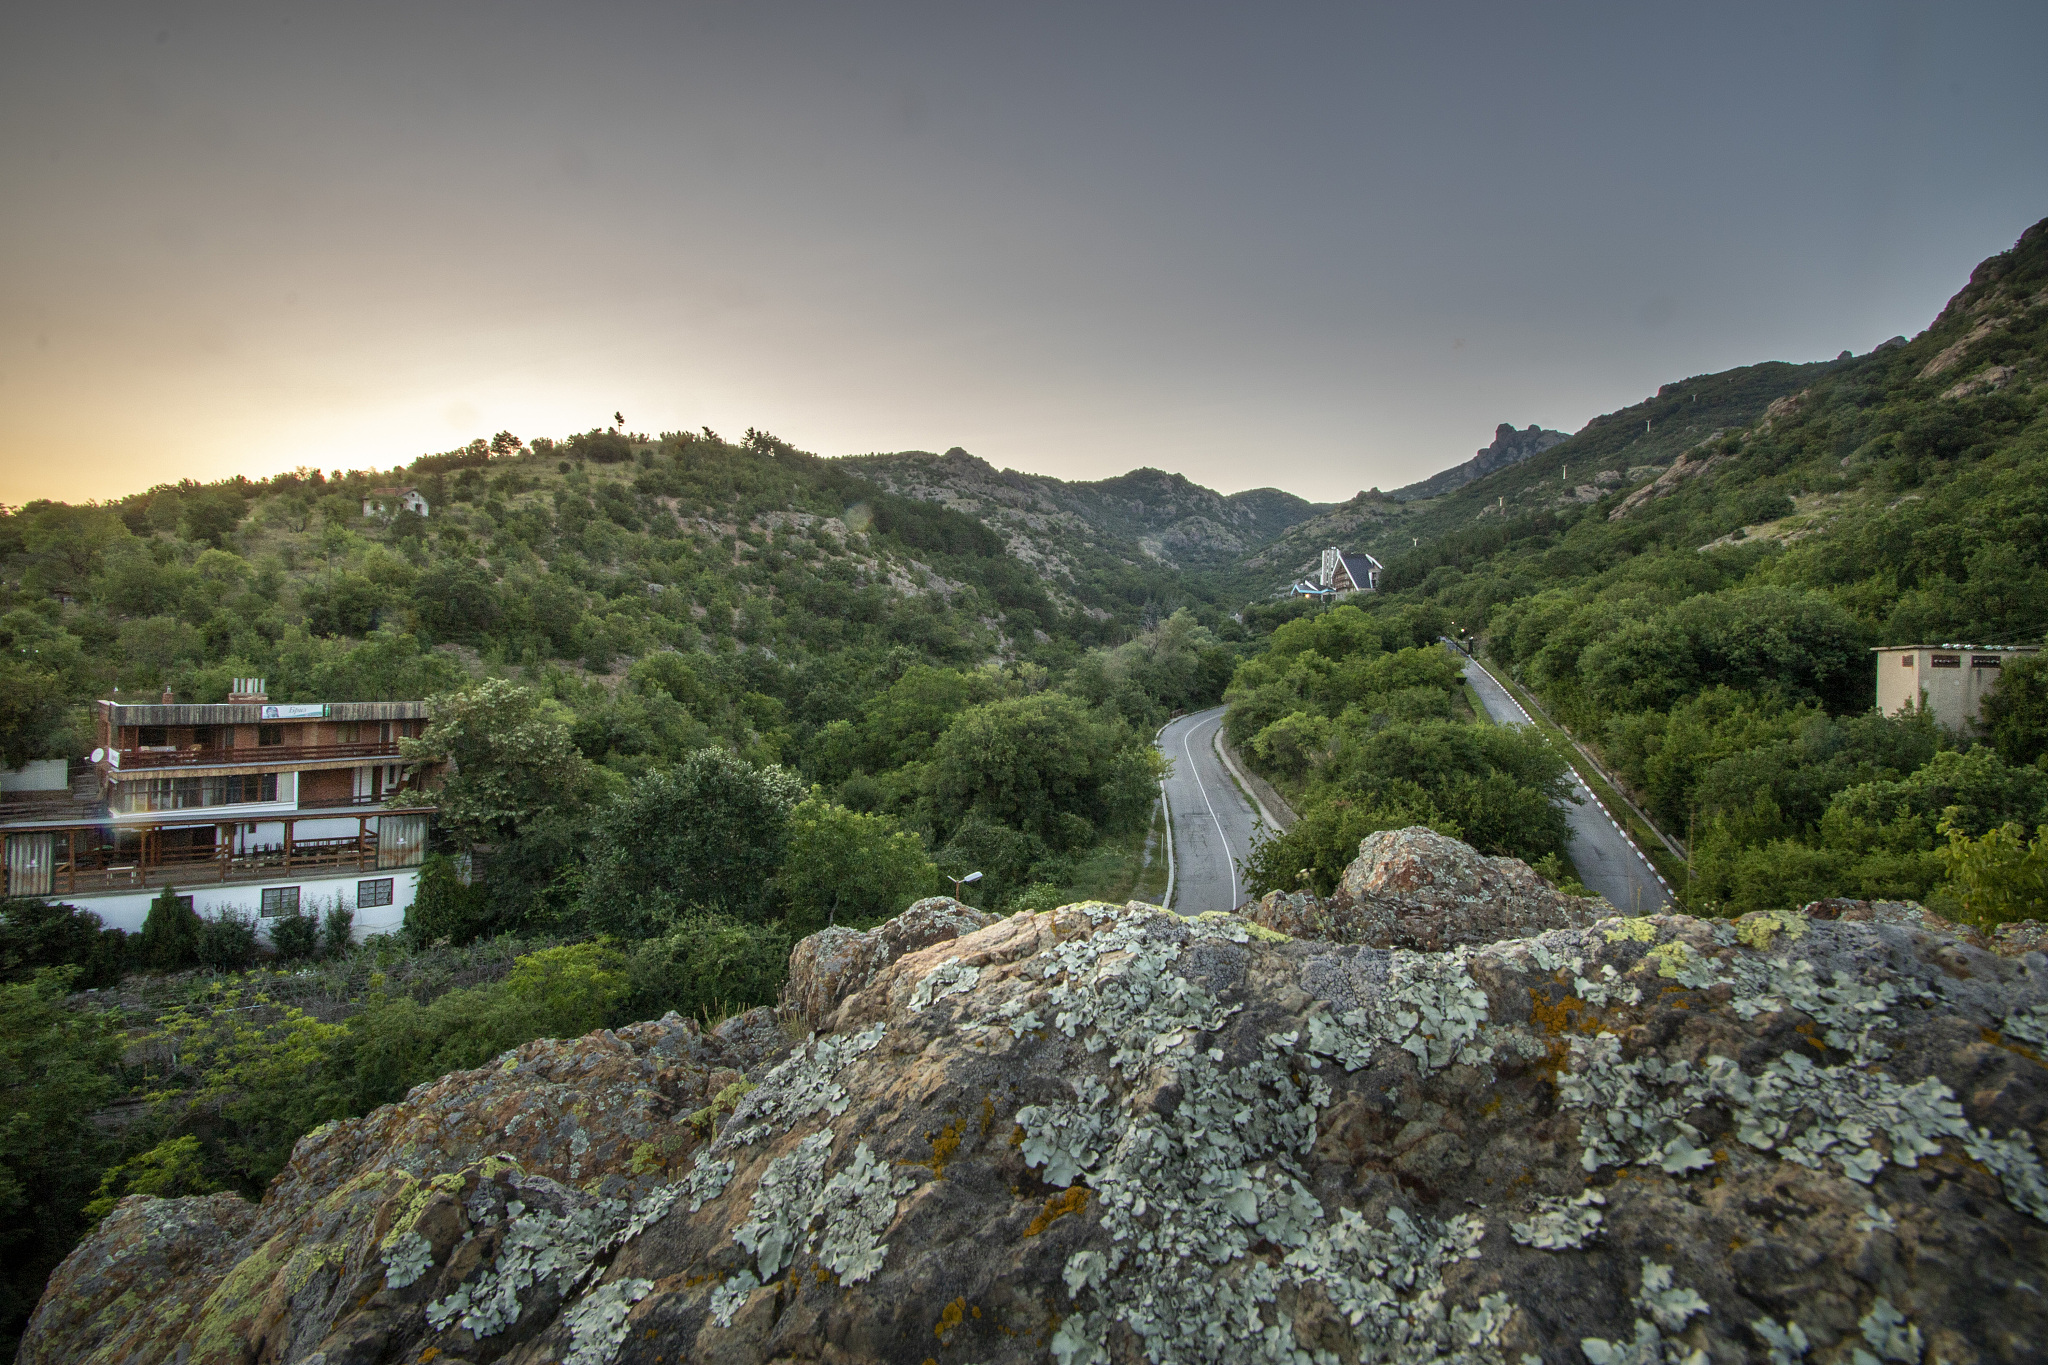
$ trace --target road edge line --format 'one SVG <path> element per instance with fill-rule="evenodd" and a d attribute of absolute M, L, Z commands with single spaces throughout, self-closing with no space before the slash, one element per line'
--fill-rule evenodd
<path fill-rule="evenodd" d="M 1168 797 L 1164 776 L 1159 779 L 1160 801 L 1165 823 L 1164 838 L 1168 868 L 1168 879 L 1160 908 L 1171 911 L 1175 879 L 1175 867 L 1171 805 Z M 1160 747 L 1159 742 L 1165 729 L 1173 723 L 1171 718 L 1155 731 L 1155 749 Z"/>
<path fill-rule="evenodd" d="M 1274 820 L 1250 783 L 1232 760 L 1221 742 L 1221 721 L 1212 736 L 1212 748 L 1241 790 L 1254 807 L 1262 823 L 1275 834 L 1283 832 L 1278 822 Z"/>

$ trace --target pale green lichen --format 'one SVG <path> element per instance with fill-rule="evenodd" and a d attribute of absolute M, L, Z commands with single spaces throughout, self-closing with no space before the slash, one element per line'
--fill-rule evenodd
<path fill-rule="evenodd" d="M 864 1142 L 859 1144 L 847 1166 L 829 1179 L 812 1204 L 811 1216 L 825 1218 L 818 1240 L 819 1261 L 845 1285 L 866 1281 L 883 1266 L 889 1248 L 880 1239 L 896 1215 L 897 1197 L 913 1188 L 917 1178 L 908 1172 L 896 1174 Z"/>
<path fill-rule="evenodd" d="M 1708 1304 L 1695 1290 L 1674 1284 L 1672 1268 L 1645 1257 L 1641 1259 L 1639 1287 L 1633 1301 L 1641 1315 L 1634 1320 L 1632 1341 L 1616 1342 L 1598 1338 L 1581 1339 L 1581 1350 L 1592 1365 L 1705 1365 L 1709 1358 L 1704 1350 L 1690 1349 L 1672 1339 L 1682 1333 L 1691 1317 L 1711 1312 Z"/>
<path fill-rule="evenodd" d="M 1804 935 L 1808 927 L 1808 921 L 1804 916 L 1788 911 L 1754 912 L 1741 917 L 1734 924 L 1734 935 L 1737 941 L 1760 951 L 1768 949 L 1777 934 L 1783 933 L 1787 939 L 1796 939 Z"/>
<path fill-rule="evenodd" d="M 1152 1360 L 1323 1361 L 1297 1343 L 1280 1291 L 1313 1287 L 1350 1323 L 1360 1360 L 1498 1362 L 1498 1340 L 1516 1309 L 1500 1294 L 1469 1308 L 1445 1304 L 1444 1267 L 1477 1254 L 1485 1223 L 1467 1214 L 1439 1224 L 1391 1206 L 1378 1226 L 1348 1208 L 1330 1215 L 1306 1184 L 1318 1107 L 1332 1092 L 1305 1073 L 1326 1057 L 1355 1069 L 1381 1050 L 1405 1050 L 1423 1074 L 1460 1061 L 1484 1065 L 1488 1052 L 1478 1039 L 1486 1004 L 1457 955 L 1394 954 L 1385 992 L 1340 1018 L 1314 1015 L 1307 1029 L 1267 1035 L 1258 1054 L 1226 1067 L 1221 1047 L 1200 1048 L 1193 1037 L 1220 1027 L 1228 1014 L 1202 986 L 1173 969 L 1184 943 L 1203 937 L 1236 938 L 1242 927 L 1227 920 L 1179 922 L 1133 913 L 1096 920 L 1094 934 L 1071 937 L 1050 954 L 1059 1031 L 1110 1057 L 1109 1076 L 1130 1075 L 1133 1092 L 1121 1096 L 1092 1073 L 1074 1076 L 1072 1099 L 1019 1110 L 1023 1158 L 1050 1183 L 1084 1182 L 1095 1191 L 1107 1247 L 1080 1248 L 1065 1263 L 1064 1278 L 1077 1302 L 1048 1343 L 1062 1365 L 1106 1360 L 1111 1325 L 1129 1328 Z M 1135 1102 L 1136 1096 L 1167 1082 L 1178 1088 L 1170 1113 Z M 1250 1254 L 1255 1239 L 1285 1250 L 1278 1263 Z"/>
<path fill-rule="evenodd" d="M 736 1169 L 733 1160 L 713 1160 L 706 1151 L 700 1151 L 696 1156 L 692 1171 L 682 1184 L 689 1197 L 688 1212 L 695 1213 L 706 1203 L 722 1194 Z"/>
<path fill-rule="evenodd" d="M 756 1088 L 742 1097 L 712 1149 L 715 1154 L 750 1145 L 775 1132 L 786 1131 L 797 1122 L 820 1113 L 835 1117 L 846 1110 L 851 1100 L 838 1072 L 878 1044 L 887 1026 L 880 1022 L 861 1032 L 812 1039 L 767 1074 Z"/>
<path fill-rule="evenodd" d="M 756 1258 L 758 1278 L 763 1282 L 773 1279 L 790 1261 L 809 1218 L 810 1207 L 829 1157 L 834 1136 L 829 1127 L 810 1134 L 770 1163 L 758 1183 L 746 1219 L 733 1231 L 733 1240 Z"/>
<path fill-rule="evenodd" d="M 1768 1352 L 1769 1365 L 1795 1365 L 1805 1358 L 1811 1344 L 1802 1328 L 1793 1320 L 1781 1325 L 1768 1316 L 1750 1322 L 1751 1330 L 1763 1341 Z"/>
<path fill-rule="evenodd" d="M 433 1258 L 431 1246 L 417 1231 L 409 1229 L 386 1237 L 380 1246 L 381 1259 L 386 1267 L 386 1283 L 393 1289 L 403 1289 L 417 1282 L 432 1267 Z"/>
<path fill-rule="evenodd" d="M 958 958 L 950 958 L 940 964 L 920 980 L 912 992 L 907 1007 L 911 1014 L 919 1013 L 941 998 L 970 990 L 980 976 L 980 968 L 962 963 Z"/>
<path fill-rule="evenodd" d="M 1858 1325 L 1864 1339 L 1882 1360 L 1918 1363 L 1921 1359 L 1926 1345 L 1919 1330 L 1884 1297 L 1880 1296 L 1874 1302 L 1870 1311 L 1859 1320 Z M 1870 1359 L 1867 1353 L 1859 1350 L 1854 1354 L 1861 1359 Z"/>
<path fill-rule="evenodd" d="M 1609 943 L 1620 943 L 1626 941 L 1653 943 L 1657 940 L 1657 927 L 1654 921 L 1648 917 L 1622 919 L 1615 928 L 1605 930 L 1605 937 Z"/>
<path fill-rule="evenodd" d="M 1588 1188 L 1575 1198 L 1551 1197 L 1538 1198 L 1536 1213 L 1527 1222 L 1511 1223 L 1511 1233 L 1518 1243 L 1548 1250 L 1576 1250 L 1600 1233 L 1604 1215 L 1597 1206 L 1605 1206 L 1605 1197 L 1599 1190 Z"/>
<path fill-rule="evenodd" d="M 642 1300 L 653 1287 L 653 1282 L 645 1279 L 629 1278 L 608 1283 L 593 1291 L 568 1311 L 564 1319 L 571 1335 L 571 1344 L 563 1365 L 612 1365 L 629 1331 L 627 1320 L 632 1305 Z"/>
<path fill-rule="evenodd" d="M 2008 1036 L 2039 1048 L 2048 1047 L 2048 1004 L 2036 1004 L 2025 1011 L 2012 1013 L 2004 1019 L 2002 1031 Z"/>
<path fill-rule="evenodd" d="M 710 1297 L 708 1308 L 711 1318 L 722 1327 L 730 1327 L 734 1316 L 754 1291 L 761 1287 L 761 1281 L 748 1269 L 742 1269 L 715 1287 Z"/>

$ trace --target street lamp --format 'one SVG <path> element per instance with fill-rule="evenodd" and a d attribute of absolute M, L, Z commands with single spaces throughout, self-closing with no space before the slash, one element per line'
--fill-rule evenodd
<path fill-rule="evenodd" d="M 962 886 L 977 882 L 982 879 L 983 873 L 979 871 L 974 871 L 962 877 L 948 878 L 954 882 L 955 888 L 955 899 L 959 900 Z"/>

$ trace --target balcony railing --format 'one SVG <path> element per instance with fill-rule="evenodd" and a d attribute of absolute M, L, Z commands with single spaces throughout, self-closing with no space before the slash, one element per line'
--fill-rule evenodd
<path fill-rule="evenodd" d="M 92 842 L 97 832 L 85 827 L 28 836 L 41 841 L 41 849 L 9 850 L 8 894 L 56 896 L 252 881 L 271 881 L 341 872 L 370 873 L 417 866 L 424 853 L 426 808 L 402 813 L 415 818 L 389 828 L 338 837 L 298 838 L 291 827 L 299 821 L 287 819 L 282 843 L 252 848 L 220 844 L 208 849 L 165 845 L 159 830 L 144 831 L 140 841 L 106 845 Z M 399 813 L 386 811 L 383 820 L 399 819 Z M 30 855 L 17 861 L 16 851 Z"/>
<path fill-rule="evenodd" d="M 189 767 L 258 766 L 289 768 L 304 764 L 355 759 L 392 761 L 401 757 L 396 740 L 309 746 L 272 745 L 229 748 L 214 747 L 173 749 L 139 748 L 108 750 L 108 765 L 122 772 Z"/>

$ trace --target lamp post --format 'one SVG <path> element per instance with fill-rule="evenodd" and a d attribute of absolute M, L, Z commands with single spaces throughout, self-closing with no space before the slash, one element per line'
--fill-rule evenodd
<path fill-rule="evenodd" d="M 955 895 L 954 899 L 959 900 L 961 891 L 964 885 L 975 883 L 982 879 L 983 873 L 978 870 L 961 877 L 951 878 L 955 886 Z"/>

